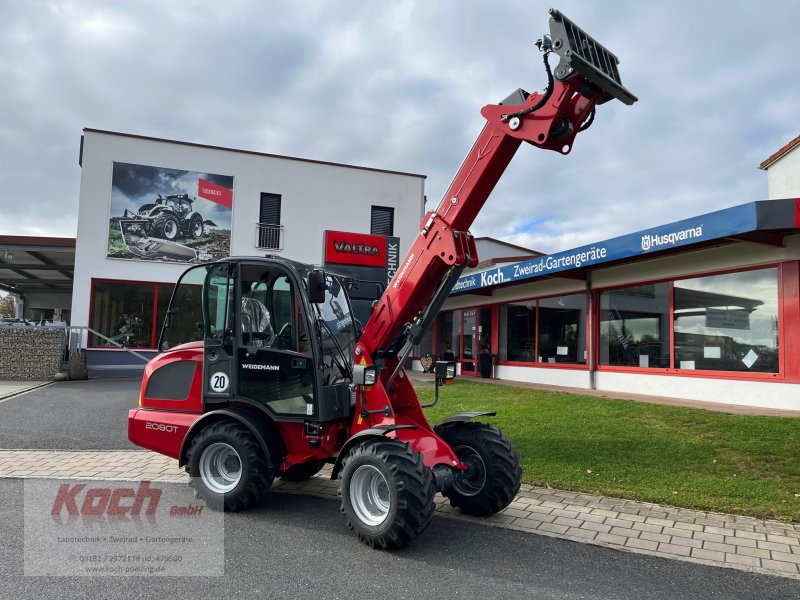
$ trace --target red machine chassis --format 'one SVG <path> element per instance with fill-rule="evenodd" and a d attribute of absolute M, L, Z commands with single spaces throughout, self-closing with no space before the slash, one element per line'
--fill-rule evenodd
<path fill-rule="evenodd" d="M 481 112 L 487 122 L 436 210 L 426 213 L 415 241 L 368 320 L 354 349 L 354 364 L 381 366 L 378 381 L 373 387 L 357 386 L 355 413 L 352 422 L 323 423 L 311 440 L 301 420 L 280 420 L 267 425 L 278 430 L 283 441 L 285 460 L 274 468 L 281 473 L 293 465 L 314 460 L 331 460 L 338 455 L 333 477 L 337 474 L 339 461 L 352 445 L 369 437 L 385 436 L 409 443 L 422 456 L 426 467 L 467 468 L 427 421 L 415 391 L 401 365 L 397 346 L 411 324 L 419 321 L 437 297 L 450 293 L 442 287 L 452 270 L 477 266 L 478 260 L 474 239 L 468 230 L 522 142 L 564 154 L 570 153 L 576 135 L 591 116 L 596 105 L 611 99 L 608 94 L 577 73 L 561 81 L 552 81 L 549 94 L 530 93 L 520 106 L 486 105 Z M 223 409 L 207 412 L 202 400 L 203 347 L 187 345 L 183 350 L 160 355 L 148 364 L 142 386 L 140 408 L 129 413 L 129 437 L 134 443 L 178 459 L 183 465 L 193 433 L 200 429 L 199 425 L 219 418 L 258 419 L 268 423 L 268 415 L 251 401 L 235 399 Z M 173 360 L 195 360 L 196 366 L 191 393 L 184 403 L 145 397 L 146 383 L 154 370 Z"/>

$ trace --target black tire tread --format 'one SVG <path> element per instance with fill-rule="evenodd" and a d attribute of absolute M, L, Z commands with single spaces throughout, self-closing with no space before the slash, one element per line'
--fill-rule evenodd
<path fill-rule="evenodd" d="M 435 507 L 434 501 L 435 489 L 432 472 L 424 464 L 422 455 L 413 451 L 411 445 L 394 440 L 387 439 L 361 444 L 352 449 L 344 461 L 338 490 L 341 501 L 341 512 L 346 516 L 348 527 L 356 533 L 360 541 L 373 548 L 391 549 L 405 547 L 419 535 L 430 523 Z M 381 460 L 386 465 L 397 487 L 397 510 L 391 523 L 378 532 L 366 531 L 357 518 L 349 513 L 346 499 L 350 493 L 344 489 L 349 483 L 349 464 L 363 462 L 364 458 Z"/>
<path fill-rule="evenodd" d="M 274 478 L 273 470 L 269 467 L 260 444 L 247 427 L 235 421 L 218 421 L 209 425 L 195 436 L 187 453 L 187 470 L 191 476 L 190 483 L 196 497 L 203 500 L 210 508 L 227 512 L 235 512 L 253 507 L 261 503 L 269 490 Z M 199 474 L 198 465 L 202 449 L 211 441 L 226 441 L 236 448 L 242 462 L 242 482 L 232 491 L 223 495 L 211 491 L 203 484 Z"/>
<path fill-rule="evenodd" d="M 487 472 L 487 479 L 483 490 L 473 496 L 464 496 L 453 486 L 442 494 L 449 499 L 452 506 L 460 509 L 464 513 L 476 516 L 486 516 L 499 512 L 508 506 L 519 492 L 522 472 L 519 456 L 510 440 L 498 429 L 484 423 L 464 422 L 449 426 L 437 432 L 451 447 L 468 446 L 478 451 L 483 459 Z"/>

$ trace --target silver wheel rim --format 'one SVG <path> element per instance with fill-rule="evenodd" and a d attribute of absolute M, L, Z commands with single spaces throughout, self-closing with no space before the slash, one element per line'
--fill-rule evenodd
<path fill-rule="evenodd" d="M 218 442 L 207 447 L 202 453 L 199 464 L 200 476 L 206 486 L 214 493 L 223 494 L 231 491 L 238 485 L 242 475 L 242 467 L 240 457 L 233 447 L 226 443 Z"/>
<path fill-rule="evenodd" d="M 479 494 L 483 489 L 486 483 L 487 475 L 486 466 L 480 454 L 473 448 L 469 446 L 463 445 L 453 449 L 455 453 L 463 463 L 467 466 L 467 470 L 456 472 L 454 479 L 454 486 L 458 492 L 464 496 L 470 497 Z"/>
<path fill-rule="evenodd" d="M 378 526 L 386 520 L 391 506 L 388 482 L 379 469 L 371 465 L 362 465 L 356 469 L 351 478 L 349 488 L 352 507 L 357 517 L 364 523 L 370 526 Z"/>
<path fill-rule="evenodd" d="M 174 238 L 177 232 L 177 228 L 174 221 L 168 220 L 164 226 L 164 236 L 169 239 Z"/>
<path fill-rule="evenodd" d="M 203 223 L 199 221 L 195 224 L 194 231 L 195 238 L 196 237 L 200 237 L 202 235 L 203 231 Z"/>

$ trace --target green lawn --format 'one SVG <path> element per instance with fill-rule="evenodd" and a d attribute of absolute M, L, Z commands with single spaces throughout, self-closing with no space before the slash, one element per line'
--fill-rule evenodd
<path fill-rule="evenodd" d="M 708 510 L 800 522 L 800 419 L 732 415 L 707 411 L 488 384 L 459 379 L 454 385 L 441 387 L 439 404 L 425 412 L 432 423 L 461 411 L 494 410 L 499 415 L 483 419 L 503 430 L 514 442 L 522 460 L 524 483 Z M 417 388 L 423 403 L 433 399 L 433 385 Z"/>

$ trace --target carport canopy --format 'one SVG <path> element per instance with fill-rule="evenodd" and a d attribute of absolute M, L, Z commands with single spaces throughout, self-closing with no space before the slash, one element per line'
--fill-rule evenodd
<path fill-rule="evenodd" d="M 0 236 L 0 290 L 24 297 L 27 293 L 38 292 L 72 292 L 75 258 L 75 238 L 38 237 L 24 236 Z"/>

